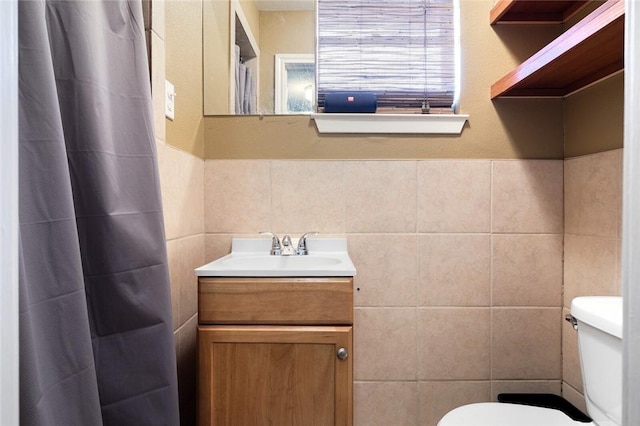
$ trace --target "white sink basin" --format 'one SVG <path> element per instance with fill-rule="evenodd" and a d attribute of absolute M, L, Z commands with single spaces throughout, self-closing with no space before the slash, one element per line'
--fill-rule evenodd
<path fill-rule="evenodd" d="M 347 251 L 347 243 L 345 238 L 307 239 L 308 255 L 294 255 L 288 256 L 270 255 L 271 239 L 259 238 L 233 238 L 232 243 L 232 252 L 227 255 L 201 267 L 195 269 L 195 275 L 200 276 L 239 277 L 319 277 L 356 276 L 356 271 Z"/>
<path fill-rule="evenodd" d="M 315 255 L 295 256 L 277 256 L 266 255 L 262 256 L 239 256 L 227 258 L 220 263 L 230 268 L 235 269 L 255 270 L 256 269 L 280 269 L 285 270 L 302 268 L 307 269 L 322 268 L 328 266 L 340 264 L 340 259 L 336 258 Z"/>

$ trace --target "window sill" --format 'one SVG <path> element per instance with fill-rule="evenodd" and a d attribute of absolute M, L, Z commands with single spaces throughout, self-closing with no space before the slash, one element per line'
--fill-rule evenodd
<path fill-rule="evenodd" d="M 469 116 L 462 114 L 435 114 L 431 115 L 411 114 L 365 114 L 337 113 L 333 114 L 327 113 L 312 113 L 311 117 L 315 122 L 319 133 L 348 133 L 371 134 L 460 134 L 465 123 Z"/>

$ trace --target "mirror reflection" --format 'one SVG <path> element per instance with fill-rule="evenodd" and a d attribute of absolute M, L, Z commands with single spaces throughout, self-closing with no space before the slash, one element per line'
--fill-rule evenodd
<path fill-rule="evenodd" d="M 251 114 L 300 114 L 313 112 L 315 95 L 315 5 L 314 0 L 211 0 L 204 4 L 203 16 L 204 76 L 204 115 Z"/>

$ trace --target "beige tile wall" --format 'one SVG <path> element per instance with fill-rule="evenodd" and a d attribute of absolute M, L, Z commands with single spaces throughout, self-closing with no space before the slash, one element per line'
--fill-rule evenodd
<path fill-rule="evenodd" d="M 622 148 L 601 153 L 572 158 L 565 161 L 564 176 L 565 207 L 564 264 L 564 286 L 563 309 L 565 314 L 569 313 L 571 301 L 574 297 L 593 295 L 621 295 L 620 273 L 622 182 Z M 564 322 L 562 347 L 563 357 L 563 395 L 575 405 L 584 410 L 583 384 L 579 362 L 576 333 L 568 322 Z"/>
<path fill-rule="evenodd" d="M 197 296 L 197 282 L 192 270 L 204 263 L 204 160 L 174 148 L 166 139 L 164 107 L 165 57 L 164 26 L 164 1 L 154 1 L 151 5 L 152 28 L 150 32 L 151 48 L 152 89 L 156 143 L 164 214 L 172 300 L 172 307 L 178 378 L 181 419 L 182 425 L 195 425 L 196 354 Z"/>
<path fill-rule="evenodd" d="M 252 235 L 255 230 L 269 229 L 297 234 L 314 228 L 326 234 L 346 234 L 358 274 L 356 279 L 355 418 L 358 425 L 391 424 L 434 424 L 445 411 L 464 403 L 494 399 L 499 392 L 559 392 L 561 379 L 563 396 L 585 410 L 575 334 L 568 323 L 559 321 L 559 305 L 567 313 L 571 298 L 579 295 L 620 294 L 620 226 L 622 150 L 568 159 L 564 165 L 564 271 L 562 261 L 562 193 L 562 163 L 558 161 L 246 161 L 204 161 L 165 144 L 160 129 L 157 142 L 165 215 L 182 409 L 186 424 L 192 424 L 195 384 L 196 286 L 191 269 L 228 252 L 233 235 Z M 156 48 L 162 41 L 152 32 Z M 560 360 L 560 326 L 562 330 L 562 356 Z"/>
<path fill-rule="evenodd" d="M 232 236 L 255 235 L 261 229 L 294 236 L 313 229 L 326 234 L 346 235 L 358 274 L 355 281 L 354 387 L 356 425 L 433 425 L 448 410 L 464 403 L 493 400 L 499 392 L 534 391 L 560 393 L 562 376 L 561 340 L 563 199 L 563 161 L 547 160 L 293 161 L 276 160 L 207 160 L 204 165 L 205 246 L 205 262 L 228 253 Z"/>

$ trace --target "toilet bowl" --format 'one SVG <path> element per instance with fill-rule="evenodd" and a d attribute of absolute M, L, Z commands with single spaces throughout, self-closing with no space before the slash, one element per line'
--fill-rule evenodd
<path fill-rule="evenodd" d="M 584 384 L 584 392 L 587 410 L 593 421 L 589 423 L 574 420 L 560 410 L 535 406 L 507 403 L 477 403 L 461 406 L 447 413 L 439 422 L 437 426 L 574 426 L 578 425 L 621 426 L 622 390 L 622 299 L 618 297 L 580 297 L 573 300 L 571 307 L 571 315 L 567 317 L 573 324 L 578 334 L 578 344 Z"/>
<path fill-rule="evenodd" d="M 594 422 L 587 423 L 574 420 L 559 410 L 548 408 L 508 403 L 493 403 L 489 402 L 471 404 L 459 407 L 446 414 L 439 422 L 438 426 L 548 426 L 559 426 L 594 425 Z"/>

